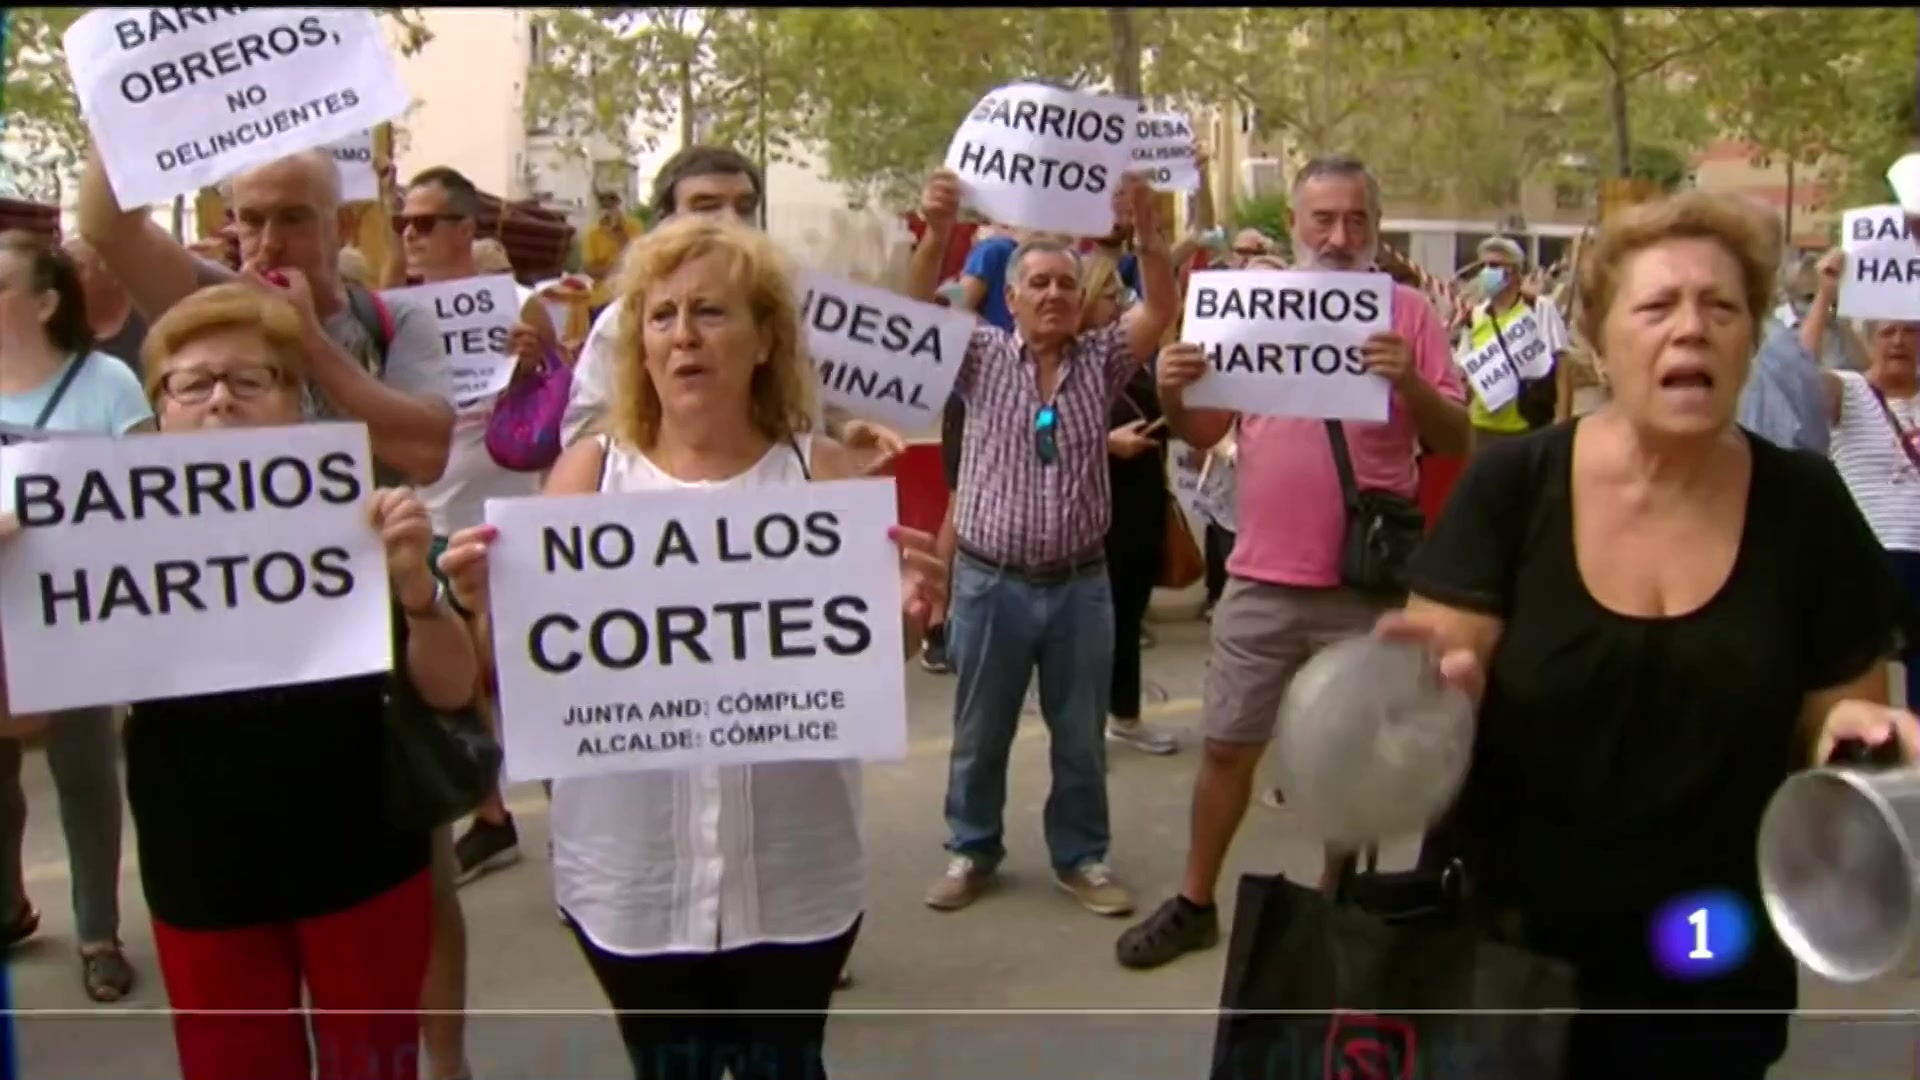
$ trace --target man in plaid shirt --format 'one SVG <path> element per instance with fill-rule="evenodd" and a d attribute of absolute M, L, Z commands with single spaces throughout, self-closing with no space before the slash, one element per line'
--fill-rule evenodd
<path fill-rule="evenodd" d="M 1009 259 L 1005 296 L 1015 324 L 1011 332 L 984 323 L 975 329 L 954 386 L 966 407 L 954 520 L 958 541 L 947 626 L 948 651 L 956 671 L 955 732 L 946 805 L 951 863 L 925 899 L 938 910 L 959 910 L 978 898 L 1004 856 L 1003 820 L 1008 762 L 1028 686 L 1038 670 L 1043 714 L 1052 742 L 1053 783 L 1043 822 L 1058 885 L 1098 915 L 1125 915 L 1133 901 L 1107 867 L 1109 827 L 1103 744 L 1114 630 L 1103 544 L 1111 511 L 1107 462 L 1107 417 L 1129 375 L 1154 355 L 1164 330 L 1178 314 L 1179 297 L 1167 243 L 1155 221 L 1151 191 L 1130 174 L 1115 189 L 1115 219 L 1135 226 L 1144 297 L 1121 320 L 1082 333 L 1079 256 L 1059 238 L 1031 237 Z M 911 295 L 931 301 L 960 199 L 957 176 L 943 169 L 928 180 L 921 212 L 929 226 L 915 259 Z"/>

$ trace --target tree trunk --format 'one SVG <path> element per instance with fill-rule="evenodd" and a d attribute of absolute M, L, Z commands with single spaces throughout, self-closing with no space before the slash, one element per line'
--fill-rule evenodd
<path fill-rule="evenodd" d="M 1140 50 L 1131 7 L 1107 8 L 1111 34 L 1113 74 L 1116 95 L 1142 101 L 1143 93 Z"/>
<path fill-rule="evenodd" d="M 767 97 L 767 66 L 768 62 L 764 12 L 755 11 L 753 16 L 756 42 L 756 158 L 763 184 L 768 170 L 767 127 L 766 101 Z M 768 199 L 763 196 L 758 202 L 759 227 L 763 230 L 767 228 Z"/>
<path fill-rule="evenodd" d="M 1631 177 L 1631 137 L 1628 87 L 1626 74 L 1629 61 L 1624 11 L 1618 8 L 1606 9 L 1611 48 L 1609 90 L 1609 109 L 1615 149 L 1615 177 L 1621 179 Z"/>
<path fill-rule="evenodd" d="M 679 105 L 680 123 L 680 145 L 683 150 L 697 142 L 694 92 L 691 63 L 683 59 L 678 66 Z"/>

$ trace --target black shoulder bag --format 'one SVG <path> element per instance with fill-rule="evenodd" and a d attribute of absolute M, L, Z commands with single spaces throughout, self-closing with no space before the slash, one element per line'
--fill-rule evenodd
<path fill-rule="evenodd" d="M 400 828 L 428 832 L 453 823 L 472 812 L 496 786 L 504 754 L 501 746 L 489 733 L 475 705 L 448 713 L 428 704 L 402 670 L 406 662 L 407 634 L 404 615 L 396 613 L 395 652 L 397 669 L 388 676 L 384 702 L 385 797 L 389 820 Z"/>
<path fill-rule="evenodd" d="M 1551 425 L 1555 420 L 1557 400 L 1557 382 L 1554 371 L 1542 378 L 1530 379 L 1523 377 L 1506 344 L 1498 316 L 1489 309 L 1488 316 L 1499 349 L 1506 366 L 1516 381 L 1518 388 L 1515 404 L 1521 417 L 1530 429 L 1538 429 Z M 1529 313 L 1534 313 L 1534 306 L 1529 303 L 1524 306 Z"/>
<path fill-rule="evenodd" d="M 1359 489 L 1342 423 L 1335 419 L 1324 421 L 1342 491 L 1346 515 L 1340 575 L 1345 585 L 1363 592 L 1382 594 L 1405 594 L 1407 587 L 1407 568 L 1425 533 L 1424 513 L 1414 501 L 1393 492 Z"/>

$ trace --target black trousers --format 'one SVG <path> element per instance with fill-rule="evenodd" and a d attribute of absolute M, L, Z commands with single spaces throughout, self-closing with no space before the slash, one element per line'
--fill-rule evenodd
<path fill-rule="evenodd" d="M 1167 501 L 1163 489 L 1127 494 L 1115 489 L 1112 524 L 1105 544 L 1113 607 L 1115 640 L 1111 673 L 1109 710 L 1113 716 L 1127 721 L 1140 718 L 1142 673 L 1141 632 L 1162 565 Z"/>
<path fill-rule="evenodd" d="M 1235 542 L 1235 534 L 1222 528 L 1209 520 L 1205 527 L 1204 539 L 1206 574 L 1206 596 L 1209 604 L 1217 603 L 1224 590 L 1228 575 L 1226 566 Z"/>
<path fill-rule="evenodd" d="M 568 920 L 596 978 L 617 1015 L 620 1032 L 638 1080 L 717 1080 L 729 1072 L 734 1080 L 825 1080 L 823 1047 L 827 1014 L 836 983 L 860 930 L 859 921 L 838 937 L 804 944 L 756 945 L 721 952 L 630 957 L 604 952 Z"/>

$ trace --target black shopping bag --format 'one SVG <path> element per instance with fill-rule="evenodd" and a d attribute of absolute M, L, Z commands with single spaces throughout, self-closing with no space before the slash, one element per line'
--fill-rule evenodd
<path fill-rule="evenodd" d="M 1450 879 L 1430 870 L 1366 874 L 1351 877 L 1339 900 L 1277 876 L 1247 875 L 1240 880 L 1217 1029 L 1212 1080 L 1558 1080 L 1566 1074 L 1567 1012 L 1575 1007 L 1573 972 L 1562 963 L 1486 939 L 1467 922 Z M 1472 1015 L 1447 1010 L 1520 1010 L 1528 1015 Z"/>

